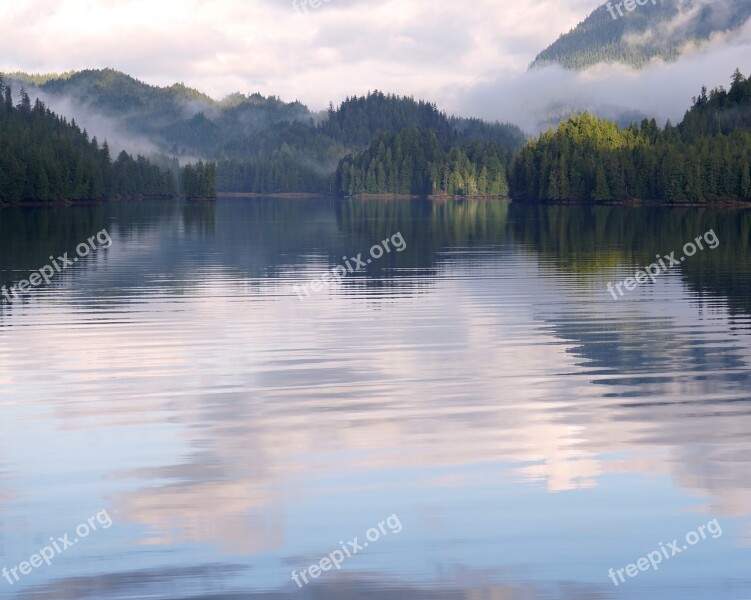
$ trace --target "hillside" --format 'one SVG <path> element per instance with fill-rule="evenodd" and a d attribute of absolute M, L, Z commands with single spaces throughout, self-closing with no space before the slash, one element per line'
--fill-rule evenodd
<path fill-rule="evenodd" d="M 220 154 L 226 146 L 231 146 L 248 136 L 254 135 L 276 124 L 311 119 L 311 114 L 301 103 L 285 103 L 273 97 L 267 98 L 257 94 L 249 96 L 234 94 L 221 101 L 216 101 L 205 94 L 179 83 L 167 87 L 151 86 L 123 73 L 110 69 L 103 69 L 53 75 L 10 74 L 6 77 L 34 86 L 49 99 L 50 104 L 60 103 L 80 113 L 112 119 L 131 136 L 142 136 L 161 151 L 184 156 L 214 157 Z"/>
<path fill-rule="evenodd" d="M 12 88 L 0 79 L 0 202 L 12 201 L 96 200 L 116 196 L 163 196 L 177 193 L 176 163 L 163 170 L 142 156 L 135 159 L 123 151 L 113 163 L 106 141 L 100 145 L 96 138 L 92 138 L 73 121 L 69 122 L 53 113 L 38 99 L 33 103 L 25 91 L 20 92 L 20 102 L 14 106 Z"/>
<path fill-rule="evenodd" d="M 550 130 L 526 145 L 514 162 L 511 184 L 513 198 L 524 200 L 574 200 L 600 202 L 631 200 L 651 200 L 698 203 L 732 201 L 751 201 L 751 83 L 737 70 L 733 76 L 730 91 L 719 88 L 708 93 L 704 87 L 679 126 L 675 128 L 669 123 L 661 130 L 653 119 L 622 129 L 615 124 L 585 113 L 560 124 L 557 131 Z"/>
<path fill-rule="evenodd" d="M 219 102 L 182 84 L 165 87 L 152 86 L 112 69 L 64 73 L 60 75 L 30 75 L 16 72 L 13 78 L 35 86 L 53 102 L 73 107 L 87 119 L 109 118 L 129 135 L 146 141 L 160 151 L 174 156 L 217 161 L 217 184 L 219 191 L 254 192 L 299 192 L 332 191 L 337 167 L 344 157 L 362 152 L 379 136 L 417 127 L 433 131 L 443 141 L 495 143 L 507 153 L 520 147 L 526 137 L 516 126 L 448 116 L 431 103 L 375 91 L 361 97 L 352 97 L 323 113 L 314 113 L 298 102 L 286 103 L 273 96 L 233 94 Z"/>
<path fill-rule="evenodd" d="M 568 69 L 582 70 L 599 63 L 622 63 L 640 69 L 654 59 L 676 61 L 688 45 L 707 43 L 712 35 L 737 30 L 751 17 L 751 3 L 747 0 L 720 0 L 709 2 L 702 0 L 660 0 L 653 3 L 649 1 L 629 12 L 621 2 L 610 2 L 594 10 L 586 19 L 539 54 L 532 64 L 531 68 L 554 64 L 558 64 Z"/>
<path fill-rule="evenodd" d="M 336 185 L 337 192 L 346 195 L 377 194 L 504 197 L 508 195 L 506 172 L 507 154 L 499 144 L 476 141 L 469 144 L 455 143 L 450 137 L 442 141 L 433 129 L 404 129 L 397 134 L 384 134 L 373 142 L 368 149 L 355 157 L 347 157 L 340 164 L 337 172 Z"/>

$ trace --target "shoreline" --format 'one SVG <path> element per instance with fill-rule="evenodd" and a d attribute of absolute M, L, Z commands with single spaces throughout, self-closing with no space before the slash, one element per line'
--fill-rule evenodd
<path fill-rule="evenodd" d="M 47 200 L 0 201 L 0 208 L 47 207 L 93 206 L 110 202 L 159 200 L 162 201 L 175 200 L 181 198 L 178 196 L 116 196 L 104 199 L 91 199 L 71 200 L 67 199 Z"/>
<path fill-rule="evenodd" d="M 333 194 L 328 194 L 317 192 L 307 193 L 303 192 L 287 193 L 268 193 L 246 192 L 217 192 L 217 197 L 244 198 L 257 198 L 261 197 L 285 199 L 321 198 L 333 196 Z"/>
<path fill-rule="evenodd" d="M 196 201 L 213 201 L 219 198 L 321 199 L 328 198 L 368 200 L 413 200 L 426 199 L 433 202 L 464 201 L 489 201 L 504 200 L 519 204 L 538 205 L 573 206 L 647 208 L 663 207 L 680 208 L 741 209 L 751 208 L 751 202 L 737 199 L 730 199 L 700 203 L 696 202 L 673 202 L 662 200 L 642 200 L 634 199 L 618 201 L 608 201 L 594 202 L 587 200 L 568 199 L 554 200 L 517 200 L 508 196 L 459 196 L 443 195 L 361 194 L 350 196 L 342 196 L 317 192 L 313 193 L 267 193 L 245 192 L 225 192 L 212 197 L 158 196 L 119 196 L 98 200 L 73 200 L 61 199 L 48 201 L 42 200 L 0 201 L 0 210 L 4 208 L 92 206 L 109 202 L 146 201 L 152 200 L 165 201 L 177 200 Z"/>
<path fill-rule="evenodd" d="M 603 206 L 619 206 L 633 208 L 643 207 L 645 208 L 660 207 L 683 208 L 721 208 L 726 209 L 747 208 L 751 208 L 751 202 L 737 199 L 730 199 L 718 201 L 698 202 L 674 202 L 663 200 L 643 200 L 633 199 L 618 201 L 606 201 L 594 202 L 586 200 L 577 200 L 573 199 L 561 200 L 515 200 L 511 200 L 520 204 L 556 205 L 567 206 L 590 206 L 594 207 Z"/>

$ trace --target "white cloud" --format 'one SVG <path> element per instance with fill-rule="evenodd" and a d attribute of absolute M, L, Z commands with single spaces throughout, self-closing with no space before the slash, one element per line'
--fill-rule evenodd
<path fill-rule="evenodd" d="M 638 112 L 657 119 L 661 126 L 669 118 L 675 123 L 679 122 L 690 105 L 692 97 L 698 95 L 702 85 L 712 88 L 721 85 L 729 88 L 730 78 L 736 67 L 747 73 L 751 68 L 748 58 L 751 54 L 751 20 L 734 33 L 716 34 L 708 45 L 700 49 L 690 47 L 679 62 L 667 63 L 657 60 L 643 70 L 635 70 L 627 66 L 601 64 L 582 72 L 567 71 L 557 66 L 536 69 L 526 73 L 508 72 L 498 75 L 493 81 L 458 90 L 450 107 L 460 113 L 515 122 L 529 132 L 534 132 L 553 101 L 560 107 L 594 110 L 602 116 L 613 118 L 620 114 L 634 114 Z"/>
<path fill-rule="evenodd" d="M 446 0 L 423 1 L 413 0 L 329 0 L 319 8 L 296 12 L 290 0 L 253 0 L 247 4 L 226 0 L 164 0 L 158 3 L 136 0 L 0 0 L 0 69 L 43 72 L 106 67 L 122 70 L 151 83 L 163 85 L 181 81 L 219 97 L 237 90 L 279 95 L 286 100 L 300 99 L 315 109 L 350 95 L 376 89 L 431 98 L 440 104 L 449 99 L 451 88 L 472 86 L 493 78 L 502 68 L 523 71 L 536 53 L 585 16 L 597 4 L 597 0 L 522 0 L 515 3 L 475 0 L 470 4 Z"/>
<path fill-rule="evenodd" d="M 318 9 L 294 10 L 292 0 L 251 0 L 248 4 L 227 0 L 167 0 L 157 3 L 145 0 L 39 0 L 0 0 L 0 70 L 61 71 L 72 69 L 113 67 L 153 84 L 168 85 L 180 80 L 218 98 L 235 91 L 276 95 L 287 101 L 300 100 L 316 110 L 351 95 L 375 89 L 429 99 L 448 111 L 515 122 L 533 132 L 552 98 L 564 107 L 595 109 L 610 117 L 617 111 L 637 111 L 664 120 L 679 120 L 699 86 L 724 84 L 737 65 L 748 70 L 749 30 L 716 39 L 709 51 L 698 52 L 676 64 L 656 63 L 640 73 L 620 66 L 600 66 L 580 74 L 553 68 L 526 74 L 526 67 L 541 50 L 586 17 L 599 0 L 521 0 L 513 3 L 479 0 L 463 3 L 452 0 L 327 0 Z"/>

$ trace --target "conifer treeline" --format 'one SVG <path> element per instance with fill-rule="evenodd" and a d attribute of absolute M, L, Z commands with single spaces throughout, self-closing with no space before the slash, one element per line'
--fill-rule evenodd
<path fill-rule="evenodd" d="M 140 155 L 136 160 L 123 151 L 113 163 L 106 141 L 100 146 L 96 138 L 90 139 L 86 131 L 79 128 L 74 121 L 69 122 L 53 113 L 38 99 L 32 104 L 28 94 L 22 89 L 18 105 L 14 107 L 11 87 L 0 80 L 0 201 L 41 200 L 94 200 L 120 195 L 162 196 L 177 193 L 177 183 L 173 174 L 159 168 Z"/>
<path fill-rule="evenodd" d="M 217 190 L 233 192 L 238 191 L 256 193 L 312 193 L 332 191 L 332 177 L 311 165 L 286 153 L 276 152 L 267 158 L 254 158 L 242 160 L 228 159 L 219 162 L 217 170 Z"/>
<path fill-rule="evenodd" d="M 191 197 L 212 197 L 217 191 L 298 192 L 335 192 L 345 195 L 370 194 L 420 194 L 478 196 L 508 196 L 521 200 L 558 200 L 617 201 L 635 199 L 698 203 L 732 199 L 751 201 L 751 81 L 736 70 L 729 90 L 703 88 L 679 126 L 659 128 L 653 118 L 624 129 L 586 113 L 572 118 L 554 130 L 550 129 L 518 151 L 520 131 L 513 126 L 447 117 L 431 104 L 376 92 L 362 98 L 349 98 L 319 124 L 298 121 L 277 123 L 250 137 L 236 136 L 228 142 L 234 150 L 218 163 L 201 163 L 179 169 L 175 158 L 157 163 L 121 152 L 113 163 L 108 146 L 91 138 L 73 122 L 53 114 L 39 99 L 33 104 L 24 90 L 15 106 L 11 89 L 0 80 L 0 201 L 100 199 L 115 196 L 171 196 L 181 191 Z"/>
<path fill-rule="evenodd" d="M 417 127 L 403 130 L 396 134 L 385 134 L 371 144 L 369 148 L 355 157 L 348 157 L 342 160 L 336 173 L 336 186 L 338 191 L 346 195 L 371 194 L 420 194 L 478 196 L 508 196 L 504 149 L 497 143 L 472 142 L 459 146 L 452 144 L 450 136 L 443 140 L 439 138 L 440 132 Z"/>
<path fill-rule="evenodd" d="M 217 168 L 217 186 L 220 191 L 275 192 L 351 192 L 338 186 L 335 173 L 342 160 L 353 162 L 351 156 L 371 155 L 385 139 L 390 145 L 397 134 L 417 152 L 423 152 L 405 136 L 416 136 L 430 145 L 430 140 L 414 132 L 415 128 L 432 132 L 447 154 L 453 145 L 463 148 L 476 141 L 493 146 L 493 154 L 501 147 L 506 153 L 518 148 L 524 143 L 524 134 L 516 126 L 448 116 L 431 103 L 375 91 L 362 97 L 349 97 L 336 109 L 331 105 L 325 118 L 319 124 L 301 122 L 281 123 L 250 138 L 245 138 L 225 147 L 227 157 L 219 162 Z M 380 189 L 378 193 L 422 193 L 423 189 L 433 190 L 423 181 L 411 181 L 405 188 L 405 174 L 400 173 L 401 184 L 393 179 L 403 165 L 384 164 L 391 174 L 385 175 L 387 190 Z M 412 171 L 422 169 L 419 157 L 411 157 Z M 468 158 L 456 153 L 450 160 L 460 164 Z M 482 178 L 482 165 L 477 165 L 476 180 Z M 488 170 L 496 168 L 488 157 Z M 468 170 L 463 179 L 473 179 Z M 358 189 L 353 193 L 364 193 L 366 189 Z M 367 179 L 367 164 L 363 179 Z M 412 130 L 412 134 L 399 133 Z"/>
<path fill-rule="evenodd" d="M 751 82 L 736 70 L 729 92 L 720 87 L 707 95 L 705 87 L 677 128 L 668 123 L 663 130 L 651 119 L 625 129 L 586 113 L 562 122 L 557 131 L 549 130 L 523 148 L 514 162 L 511 179 L 512 197 L 522 200 L 571 200 L 618 201 L 635 199 L 698 203 L 728 200 L 751 200 Z"/>
<path fill-rule="evenodd" d="M 183 167 L 181 171 L 182 179 L 182 192 L 189 198 L 214 198 L 216 195 L 216 164 L 212 162 L 205 163 L 201 161 L 194 165 L 189 164 Z"/>

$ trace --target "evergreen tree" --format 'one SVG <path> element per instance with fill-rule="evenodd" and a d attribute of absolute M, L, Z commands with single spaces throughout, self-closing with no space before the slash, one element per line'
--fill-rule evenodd
<path fill-rule="evenodd" d="M 0 113 L 0 201 L 100 200 L 113 195 L 171 195 L 176 192 L 174 181 L 156 166 L 141 156 L 137 161 L 124 152 L 115 163 L 111 162 L 107 145 L 103 153 L 96 139 L 90 141 L 86 132 L 54 114 L 38 99 L 32 104 L 26 90 L 22 89 L 18 106 L 13 107 L 11 87 L 0 82 L 0 94 L 4 99 Z M 127 171 L 139 182 L 132 186 L 129 178 L 119 178 L 120 185 L 113 185 L 116 174 Z"/>
<path fill-rule="evenodd" d="M 662 131 L 652 119 L 620 130 L 615 124 L 584 113 L 561 123 L 555 132 L 551 129 L 526 145 L 516 156 L 511 171 L 512 196 L 521 200 L 588 199 L 595 201 L 638 199 L 696 203 L 749 198 L 751 179 L 748 167 L 751 162 L 751 83 L 738 69 L 733 76 L 730 93 L 719 87 L 708 94 L 705 86 L 678 127 L 668 121 Z"/>

